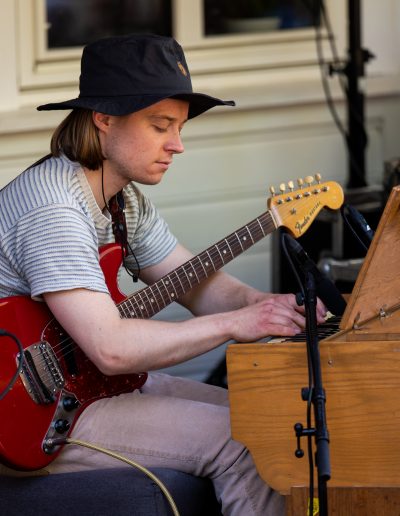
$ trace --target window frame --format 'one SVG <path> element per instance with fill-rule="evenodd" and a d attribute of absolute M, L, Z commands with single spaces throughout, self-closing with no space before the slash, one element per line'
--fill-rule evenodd
<path fill-rule="evenodd" d="M 287 69 L 316 64 L 315 39 L 315 29 L 291 29 L 263 34 L 259 33 L 210 36 L 203 35 L 203 0 L 172 0 L 172 21 L 174 37 L 183 45 L 190 67 L 192 76 L 233 72 L 247 72 L 251 70 L 262 70 Z M 46 0 L 17 0 L 17 14 L 19 53 L 19 86 L 21 91 L 26 91 L 50 87 L 75 85 L 80 66 L 81 48 L 59 49 L 47 50 L 46 45 Z M 326 36 L 323 30 L 324 40 L 326 46 Z M 328 0 L 329 5 L 333 0 Z"/>

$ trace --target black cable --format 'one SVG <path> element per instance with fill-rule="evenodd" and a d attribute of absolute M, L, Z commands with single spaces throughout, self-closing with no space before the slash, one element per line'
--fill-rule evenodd
<path fill-rule="evenodd" d="M 330 46 L 333 58 L 333 65 L 336 65 L 339 72 L 337 75 L 341 88 L 347 99 L 348 99 L 348 90 L 346 81 L 344 79 L 342 71 L 340 70 L 341 64 L 341 60 L 337 49 L 328 11 L 325 6 L 323 0 L 319 0 L 321 1 L 321 10 L 323 17 L 328 36 L 328 39 Z M 359 128 L 363 136 L 364 140 L 367 145 L 368 141 L 368 136 L 363 122 L 352 102 L 348 102 L 349 109 L 356 120 Z"/>
<path fill-rule="evenodd" d="M 325 62 L 323 54 L 322 43 L 323 38 L 321 32 L 320 26 L 318 24 L 315 28 L 315 39 L 318 63 L 320 69 L 321 75 L 321 79 L 326 101 L 327 105 L 329 109 L 333 119 L 339 131 L 346 142 L 348 142 L 348 135 L 346 130 L 337 112 L 331 92 L 330 86 L 326 76 L 324 67 L 328 64 Z"/>
<path fill-rule="evenodd" d="M 126 244 L 129 250 L 129 255 L 130 253 L 133 257 L 135 261 L 137 269 L 137 272 L 133 273 L 126 265 L 125 258 L 126 260 L 125 252 L 124 254 L 123 261 L 124 267 L 128 275 L 131 276 L 133 282 L 137 282 L 139 278 L 140 272 L 141 270 L 140 265 L 134 252 L 133 251 L 129 241 L 127 241 Z"/>
<path fill-rule="evenodd" d="M 327 63 L 324 59 L 322 45 L 322 38 L 320 26 L 316 26 L 316 46 L 319 66 L 321 74 L 321 80 L 325 95 L 327 105 L 334 121 L 345 143 L 349 158 L 359 178 L 363 179 L 363 174 L 358 165 L 350 146 L 349 138 L 349 134 L 341 121 L 336 108 L 332 95 L 329 81 L 327 79 L 325 70 Z M 326 25 L 326 20 L 330 20 L 325 13 L 324 20 L 328 35 L 328 39 L 331 43 L 334 39 L 334 36 L 330 29 Z M 347 88 L 344 82 L 343 77 L 339 76 L 339 81 L 348 101 Z M 358 116 L 358 125 L 363 134 L 366 141 L 367 139 L 366 132 Z M 348 103 L 349 108 L 353 113 L 355 112 L 354 107 L 349 101 Z M 323 3 L 321 0 L 321 9 L 324 14 L 327 10 L 323 7 Z"/>
<path fill-rule="evenodd" d="M 297 269 L 287 248 L 287 245 L 284 237 L 285 233 L 281 233 L 281 242 L 282 248 L 291 268 L 292 271 L 295 277 L 300 289 L 300 293 L 304 301 L 305 292 L 304 291 L 303 283 L 300 278 Z"/>
<path fill-rule="evenodd" d="M 321 0 L 321 10 L 323 14 L 324 21 L 327 32 L 331 50 L 333 58 L 333 64 L 340 68 L 341 64 L 341 60 L 336 46 L 334 35 L 331 24 L 328 11 L 325 7 L 324 3 Z M 359 115 L 355 109 L 352 103 L 349 103 L 349 108 L 357 120 L 359 127 L 362 132 L 366 142 L 368 141 L 368 136 L 365 130 L 365 128 Z M 337 73 L 338 79 L 343 92 L 347 98 L 348 92 L 347 85 L 344 79 L 343 74 Z"/>
<path fill-rule="evenodd" d="M 6 387 L 0 394 L 0 401 L 5 397 L 12 388 L 21 373 L 24 361 L 24 352 L 22 344 L 18 338 L 13 334 L 5 330 L 0 329 L 0 337 L 8 337 L 14 340 L 18 348 L 19 352 L 19 362 L 16 371 Z"/>
<path fill-rule="evenodd" d="M 358 233 L 355 230 L 353 226 L 348 219 L 346 212 L 349 208 L 349 205 L 345 204 L 341 206 L 340 210 L 342 217 L 345 222 L 347 226 L 355 237 L 358 242 L 361 246 L 364 251 L 368 251 L 369 247 L 366 244 L 360 237 Z"/>
<path fill-rule="evenodd" d="M 118 221 L 118 227 L 117 229 L 119 238 L 118 239 L 121 245 L 122 257 L 122 263 L 126 272 L 132 279 L 132 281 L 136 283 L 138 281 L 141 269 L 140 265 L 134 252 L 127 238 L 127 229 L 126 225 L 125 216 L 123 215 L 122 220 L 123 227 L 119 228 L 121 221 Z M 101 170 L 101 179 L 102 195 L 105 208 L 111 216 L 113 218 L 109 205 L 106 200 L 105 196 L 104 185 L 104 169 L 102 163 Z M 137 269 L 137 273 L 130 270 L 126 263 L 126 258 L 128 254 L 128 250 L 133 257 L 135 261 Z M 118 207 L 123 214 L 124 210 L 125 206 L 125 202 L 122 194 L 117 201 Z"/>
<path fill-rule="evenodd" d="M 321 26 L 318 22 L 318 18 L 317 13 L 321 11 L 328 38 L 333 58 L 333 64 L 340 65 L 341 63 L 336 46 L 333 32 L 328 12 L 326 8 L 323 0 L 316 0 L 319 9 L 317 9 L 306 0 L 302 0 L 303 4 L 310 10 L 313 15 L 315 34 L 315 40 L 318 64 L 321 75 L 321 80 L 327 106 L 335 124 L 343 138 L 350 161 L 359 178 L 363 180 L 363 174 L 359 167 L 357 162 L 350 147 L 349 140 L 349 135 L 340 118 L 333 99 L 329 82 L 326 76 L 326 68 L 328 65 L 323 56 Z M 341 88 L 347 99 L 349 108 L 354 115 L 356 112 L 354 107 L 349 101 L 347 91 L 347 86 L 343 77 L 339 72 L 338 77 Z M 356 118 L 360 129 L 366 142 L 369 140 L 363 123 L 358 115 Z"/>

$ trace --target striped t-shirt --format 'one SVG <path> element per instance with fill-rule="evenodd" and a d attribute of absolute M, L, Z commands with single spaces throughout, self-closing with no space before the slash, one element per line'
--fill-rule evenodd
<path fill-rule="evenodd" d="M 46 292 L 83 288 L 101 292 L 108 292 L 99 262 L 98 248 L 104 244 L 114 242 L 110 217 L 99 209 L 81 166 L 63 157 L 50 158 L 38 165 L 23 172 L 0 192 L 0 298 L 15 295 L 26 295 L 37 297 Z M 170 253 L 176 244 L 176 240 L 150 200 L 143 195 L 134 184 L 130 183 L 124 190 L 125 208 L 129 242 L 141 268 L 158 263 Z M 132 257 L 128 257 L 127 265 L 134 270 L 136 263 Z"/>

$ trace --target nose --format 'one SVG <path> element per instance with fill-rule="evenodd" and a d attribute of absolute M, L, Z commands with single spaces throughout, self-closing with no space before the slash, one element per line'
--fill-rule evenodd
<path fill-rule="evenodd" d="M 172 135 L 170 139 L 166 142 L 166 150 L 175 154 L 183 153 L 184 152 L 184 148 L 180 132 L 177 131 L 177 132 Z"/>

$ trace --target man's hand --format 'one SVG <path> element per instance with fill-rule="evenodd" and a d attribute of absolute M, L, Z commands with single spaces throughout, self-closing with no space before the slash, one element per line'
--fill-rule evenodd
<path fill-rule="evenodd" d="M 234 317 L 233 332 L 233 338 L 238 341 L 247 341 L 258 340 L 268 335 L 293 336 L 303 330 L 305 326 L 304 306 L 298 306 L 294 294 L 266 294 L 259 292 L 253 299 L 254 302 L 243 308 L 230 313 Z M 326 310 L 322 302 L 318 299 L 317 308 L 317 322 L 322 324 L 325 320 Z"/>
<path fill-rule="evenodd" d="M 296 298 L 293 294 L 274 294 L 268 293 L 256 292 L 253 296 L 249 303 L 249 304 L 256 303 L 268 299 L 272 299 L 279 303 L 281 303 L 288 308 L 290 308 L 304 315 L 305 312 L 304 305 L 298 305 Z M 316 311 L 317 321 L 320 325 L 324 322 L 327 314 L 327 310 L 325 306 L 322 301 L 318 297 L 317 302 L 317 307 Z"/>

